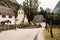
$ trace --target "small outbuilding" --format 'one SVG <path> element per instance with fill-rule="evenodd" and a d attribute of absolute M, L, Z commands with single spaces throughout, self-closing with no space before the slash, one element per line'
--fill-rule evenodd
<path fill-rule="evenodd" d="M 46 24 L 45 22 L 45 18 L 41 15 L 36 15 L 34 18 L 33 22 L 32 20 L 33 24 L 38 25 L 45 26 Z"/>

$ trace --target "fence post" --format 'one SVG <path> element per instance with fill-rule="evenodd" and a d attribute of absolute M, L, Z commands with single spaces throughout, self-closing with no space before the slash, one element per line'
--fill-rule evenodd
<path fill-rule="evenodd" d="M 8 26 L 8 31 L 9 29 L 9 24 Z"/>

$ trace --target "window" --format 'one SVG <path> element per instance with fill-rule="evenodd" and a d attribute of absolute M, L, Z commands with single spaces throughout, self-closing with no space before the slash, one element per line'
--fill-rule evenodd
<path fill-rule="evenodd" d="M 20 10 L 19 13 L 20 15 Z"/>
<path fill-rule="evenodd" d="M 23 12 L 22 13 L 23 15 Z"/>
<path fill-rule="evenodd" d="M 15 19 L 15 21 L 18 21 L 18 19 Z"/>
<path fill-rule="evenodd" d="M 12 16 L 9 16 L 9 18 L 12 18 Z"/>
<path fill-rule="evenodd" d="M 2 15 L 3 18 L 7 17 L 5 16 L 7 15 Z"/>

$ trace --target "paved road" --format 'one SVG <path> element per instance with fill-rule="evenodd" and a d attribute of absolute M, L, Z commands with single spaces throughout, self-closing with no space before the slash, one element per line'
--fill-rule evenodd
<path fill-rule="evenodd" d="M 0 40 L 44 40 L 43 33 L 44 28 L 35 28 L 33 29 L 20 29 L 14 30 L 4 31 L 0 33 Z"/>

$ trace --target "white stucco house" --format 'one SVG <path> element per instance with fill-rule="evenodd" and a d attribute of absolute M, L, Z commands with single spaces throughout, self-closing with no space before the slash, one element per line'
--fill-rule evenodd
<path fill-rule="evenodd" d="M 28 22 L 26 15 L 24 15 L 24 11 L 21 7 L 18 11 L 17 14 L 18 14 L 16 18 L 15 19 L 15 14 L 13 10 L 10 8 L 2 6 L 0 6 L 0 26 L 2 22 L 3 23 L 4 21 L 4 24 L 15 25 L 15 22 L 18 26 L 19 25 L 24 21 L 24 22 Z"/>
<path fill-rule="evenodd" d="M 18 14 L 16 19 L 16 23 L 17 25 L 21 24 L 24 17 L 24 12 L 21 8 L 18 10 Z"/>
<path fill-rule="evenodd" d="M 21 7 L 18 11 L 18 14 L 16 20 L 16 24 L 19 25 L 23 22 L 28 22 L 26 15 L 24 15 L 24 11 Z"/>
<path fill-rule="evenodd" d="M 3 24 L 7 24 L 8 21 L 10 21 L 10 25 L 14 25 L 15 23 L 15 14 L 13 10 L 9 8 L 2 6 L 0 6 L 0 25 L 2 22 L 6 22 Z"/>

